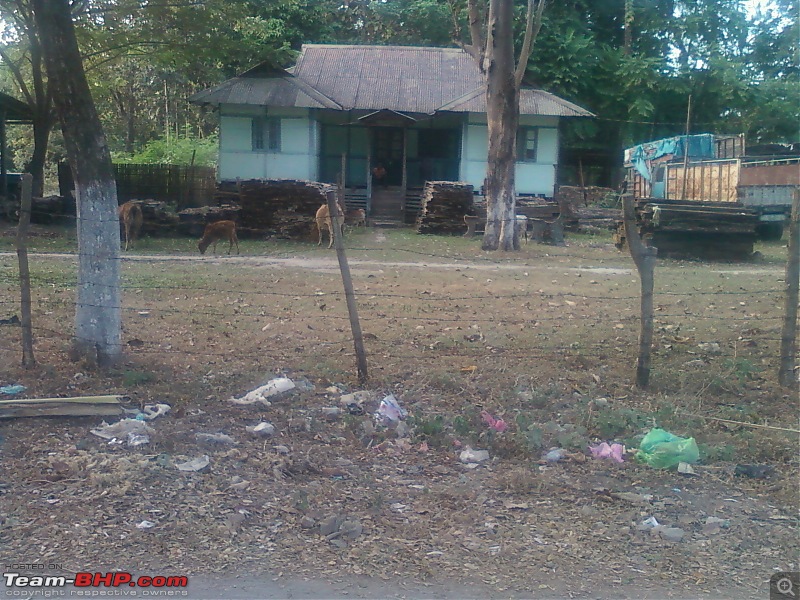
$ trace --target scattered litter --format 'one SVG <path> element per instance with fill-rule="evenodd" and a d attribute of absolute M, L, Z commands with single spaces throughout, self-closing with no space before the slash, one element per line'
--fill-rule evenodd
<path fill-rule="evenodd" d="M 274 425 L 268 422 L 263 422 L 263 421 L 254 426 L 246 426 L 246 431 L 256 436 L 261 437 L 272 437 L 275 433 L 275 429 Z"/>
<path fill-rule="evenodd" d="M 719 343 L 715 342 L 705 342 L 697 344 L 697 346 L 701 351 L 706 352 L 710 354 L 721 354 L 721 348 Z"/>
<path fill-rule="evenodd" d="M 148 529 L 153 527 L 157 524 L 148 520 L 144 520 L 139 523 L 136 526 L 137 529 Z"/>
<path fill-rule="evenodd" d="M 543 456 L 543 459 L 548 462 L 557 462 L 564 458 L 567 454 L 566 450 L 562 448 L 553 448 Z"/>
<path fill-rule="evenodd" d="M 597 459 L 610 459 L 618 463 L 624 462 L 623 455 L 625 451 L 624 445 L 618 443 L 608 444 L 607 442 L 603 442 L 594 446 L 590 446 L 589 449 L 593 457 Z"/>
<path fill-rule="evenodd" d="M 609 495 L 614 498 L 626 501 L 635 504 L 643 504 L 650 503 L 653 499 L 653 494 L 642 494 L 630 492 L 611 492 Z"/>
<path fill-rule="evenodd" d="M 156 431 L 144 422 L 134 419 L 123 419 L 115 423 L 110 425 L 104 421 L 96 428 L 89 430 L 92 434 L 112 442 L 119 442 L 125 438 L 130 446 L 134 446 L 144 444 L 149 442 L 149 435 L 154 434 Z M 146 437 L 148 441 L 142 441 L 142 436 Z"/>
<path fill-rule="evenodd" d="M 730 520 L 712 516 L 708 516 L 705 522 L 702 532 L 707 535 L 713 535 L 720 532 L 721 529 L 728 529 L 730 526 Z"/>
<path fill-rule="evenodd" d="M 209 466 L 210 460 L 208 455 L 204 455 L 180 464 L 175 465 L 178 470 L 186 472 L 197 472 L 202 470 Z"/>
<path fill-rule="evenodd" d="M 407 416 L 407 411 L 399 405 L 398 401 L 394 395 L 387 395 L 381 402 L 375 416 L 376 421 L 386 424 L 394 423 L 399 421 Z"/>
<path fill-rule="evenodd" d="M 67 398 L 34 398 L 20 399 L 16 398 L 0 400 L 0 418 L 38 417 L 59 416 L 92 416 L 119 415 L 124 412 L 121 402 L 126 397 L 118 395 L 107 395 L 103 396 L 87 396 Z"/>
<path fill-rule="evenodd" d="M 17 325 L 21 324 L 21 322 L 18 316 L 14 315 L 9 318 L 6 318 L 0 319 L 0 325 Z"/>
<path fill-rule="evenodd" d="M 289 447 L 284 445 L 275 445 L 277 446 L 273 446 L 273 449 L 276 453 L 284 455 L 289 455 L 290 451 Z"/>
<path fill-rule="evenodd" d="M 356 405 L 363 408 L 364 403 L 372 400 L 372 393 L 368 391 L 355 391 L 357 392 L 342 395 L 339 400 L 341 405 L 347 407 L 351 405 Z"/>
<path fill-rule="evenodd" d="M 774 474 L 774 467 L 770 465 L 752 465 L 738 464 L 734 470 L 734 475 L 743 477 L 747 477 L 757 479 L 765 479 Z"/>
<path fill-rule="evenodd" d="M 7 395 L 13 395 L 18 394 L 23 392 L 27 389 L 26 386 L 19 384 L 15 384 L 11 385 L 0 387 L 0 393 Z"/>
<path fill-rule="evenodd" d="M 129 432 L 127 438 L 127 442 L 128 446 L 133 447 L 149 444 L 150 442 L 150 438 L 147 434 L 143 433 Z"/>
<path fill-rule="evenodd" d="M 659 527 L 660 525 L 656 518 L 653 516 L 651 516 L 641 522 L 637 527 L 639 530 L 643 531 L 650 530 L 656 527 Z"/>
<path fill-rule="evenodd" d="M 686 475 L 697 475 L 695 471 L 692 466 L 688 463 L 684 462 L 680 462 L 678 465 L 677 470 L 680 473 Z"/>
<path fill-rule="evenodd" d="M 652 428 L 641 441 L 639 452 L 635 455 L 637 460 L 657 469 L 665 469 L 677 466 L 680 462 L 695 463 L 699 458 L 699 450 L 694 438 L 683 438 L 659 428 Z"/>
<path fill-rule="evenodd" d="M 459 458 L 462 463 L 478 463 L 489 460 L 490 456 L 488 450 L 474 450 L 468 446 L 465 450 L 460 453 Z"/>
<path fill-rule="evenodd" d="M 223 433 L 196 433 L 195 437 L 198 441 L 212 444 L 229 445 L 235 445 L 239 443 L 235 439 L 228 435 Z"/>
<path fill-rule="evenodd" d="M 325 419 L 329 421 L 335 421 L 340 417 L 343 412 L 341 408 L 337 407 L 321 407 L 321 412 Z"/>
<path fill-rule="evenodd" d="M 500 433 L 505 432 L 508 426 L 506 422 L 502 419 L 495 419 L 491 414 L 484 410 L 480 414 L 483 421 L 488 427 Z"/>
<path fill-rule="evenodd" d="M 158 417 L 168 413 L 171 409 L 170 405 L 162 403 L 150 404 L 144 406 L 140 414 L 144 420 L 151 421 Z"/>
<path fill-rule="evenodd" d="M 230 398 L 229 402 L 241 405 L 248 405 L 260 402 L 266 406 L 271 406 L 270 398 L 274 399 L 278 396 L 296 388 L 295 384 L 291 379 L 284 377 L 280 377 L 271 380 L 265 384 L 249 392 L 244 396 L 240 398 Z"/>
<path fill-rule="evenodd" d="M 658 534 L 663 540 L 676 543 L 682 541 L 686 533 L 681 528 L 658 526 L 650 530 L 652 534 Z"/>

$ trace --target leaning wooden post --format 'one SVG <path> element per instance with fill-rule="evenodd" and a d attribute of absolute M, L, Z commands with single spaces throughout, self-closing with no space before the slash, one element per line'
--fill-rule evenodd
<path fill-rule="evenodd" d="M 779 373 L 779 382 L 783 385 L 796 390 L 799 383 L 795 372 L 796 364 L 797 340 L 798 288 L 800 284 L 800 187 L 794 191 L 789 231 L 788 254 L 785 281 L 786 288 L 785 301 L 785 309 L 781 339 L 781 353 Z"/>
<path fill-rule="evenodd" d="M 26 244 L 27 232 L 31 217 L 32 199 L 32 174 L 22 174 L 20 215 L 17 229 L 16 244 L 19 266 L 21 297 L 22 352 L 22 365 L 27 368 L 33 367 L 35 363 L 33 348 L 33 341 L 31 311 L 31 295 L 30 276 Z"/>
<path fill-rule="evenodd" d="M 650 367 L 653 332 L 653 305 L 654 271 L 657 253 L 656 248 L 646 246 L 641 240 L 636 223 L 636 218 L 633 195 L 628 194 L 623 195 L 624 225 L 627 243 L 640 276 L 641 296 L 641 322 L 636 377 L 636 385 L 640 388 L 647 388 L 649 384 Z"/>
<path fill-rule="evenodd" d="M 342 236 L 342 225 L 343 217 L 338 209 L 335 192 L 331 190 L 327 194 L 327 201 L 333 229 L 330 233 L 333 237 L 343 283 L 356 355 L 358 379 L 360 383 L 367 383 L 367 364 L 362 333 L 358 316 L 357 307 L 349 266 L 345 254 Z"/>

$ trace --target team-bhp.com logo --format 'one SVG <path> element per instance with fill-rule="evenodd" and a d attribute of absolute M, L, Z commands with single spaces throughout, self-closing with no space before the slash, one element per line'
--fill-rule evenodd
<path fill-rule="evenodd" d="M 150 589 L 177 588 L 187 588 L 189 579 L 185 576 L 142 576 L 134 577 L 131 573 L 125 572 L 101 573 L 80 572 L 71 577 L 60 575 L 25 574 L 13 572 L 7 572 L 3 574 L 5 586 L 9 588 L 62 588 L 71 585 L 77 588 L 112 588 L 133 587 Z"/>

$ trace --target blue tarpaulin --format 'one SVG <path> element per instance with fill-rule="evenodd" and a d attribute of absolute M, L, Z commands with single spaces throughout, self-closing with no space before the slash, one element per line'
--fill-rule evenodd
<path fill-rule="evenodd" d="M 657 158 L 673 154 L 676 158 L 682 158 L 687 154 L 686 150 L 688 147 L 688 158 L 715 158 L 714 134 L 698 134 L 697 135 L 679 136 L 654 141 L 641 144 L 625 150 L 625 161 L 633 166 L 648 182 L 651 178 L 648 162 Z"/>

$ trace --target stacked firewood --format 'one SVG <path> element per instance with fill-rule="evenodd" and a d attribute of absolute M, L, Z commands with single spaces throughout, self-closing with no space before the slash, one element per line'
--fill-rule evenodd
<path fill-rule="evenodd" d="M 418 233 L 433 234 L 463 234 L 465 230 L 464 215 L 473 214 L 473 186 L 468 183 L 436 181 L 430 181 L 425 184 L 421 201 L 421 209 L 415 226 Z"/>
<path fill-rule="evenodd" d="M 240 208 L 232 204 L 223 204 L 219 206 L 207 206 L 182 210 L 178 215 L 179 220 L 178 225 L 178 231 L 184 235 L 195 237 L 202 237 L 206 224 L 222 220 L 229 220 L 238 221 Z"/>
<path fill-rule="evenodd" d="M 295 238 L 306 237 L 314 222 L 314 216 L 318 208 L 327 201 L 326 193 L 334 188 L 327 184 L 296 180 L 247 180 L 227 184 L 218 191 L 217 196 L 219 200 L 235 201 L 241 208 L 239 215 L 239 226 L 241 230 L 251 230 Z"/>
<path fill-rule="evenodd" d="M 149 199 L 137 201 L 142 210 L 143 221 L 141 233 L 147 235 L 168 233 L 174 231 L 179 222 L 179 218 L 174 208 L 167 203 L 162 201 Z"/>

